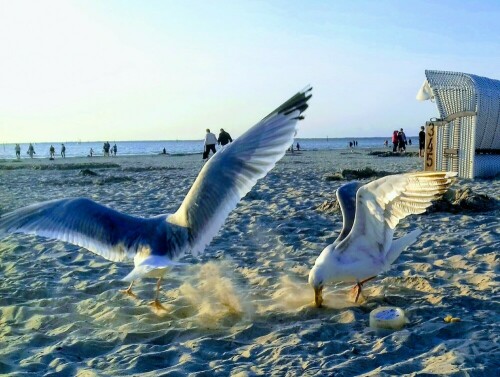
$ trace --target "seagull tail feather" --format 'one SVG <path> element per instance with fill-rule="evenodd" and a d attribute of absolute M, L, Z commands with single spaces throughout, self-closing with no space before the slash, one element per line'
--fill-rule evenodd
<path fill-rule="evenodd" d="M 135 280 L 138 280 L 146 276 L 151 272 L 157 268 L 156 266 L 144 265 L 139 265 L 134 268 L 129 274 L 122 279 L 124 281 L 131 282 Z"/>
<path fill-rule="evenodd" d="M 135 266 L 133 270 L 126 276 L 121 280 L 129 282 L 141 279 L 145 277 L 151 277 L 158 278 L 163 276 L 169 267 L 185 265 L 189 263 L 184 263 L 161 259 L 163 260 L 160 262 L 154 259 L 146 259 L 140 264 Z"/>
<path fill-rule="evenodd" d="M 422 233 L 421 229 L 416 229 L 402 237 L 399 238 L 393 241 L 387 253 L 386 259 L 389 266 L 397 259 L 404 249 L 411 245 L 417 241 L 417 237 Z"/>

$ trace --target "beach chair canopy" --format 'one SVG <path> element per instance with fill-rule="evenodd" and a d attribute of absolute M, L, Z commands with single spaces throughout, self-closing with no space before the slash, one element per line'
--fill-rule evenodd
<path fill-rule="evenodd" d="M 466 73 L 431 70 L 425 70 L 426 79 L 417 95 L 417 100 L 435 100 L 442 119 L 454 114 L 467 111 L 476 112 L 474 132 L 474 147 L 477 152 L 500 150 L 500 81 Z"/>

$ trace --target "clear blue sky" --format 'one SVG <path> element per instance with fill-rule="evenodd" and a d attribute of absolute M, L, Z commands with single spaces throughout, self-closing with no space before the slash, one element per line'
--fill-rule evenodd
<path fill-rule="evenodd" d="M 341 137 L 388 136 L 394 128 L 403 127 L 411 136 L 426 119 L 438 114 L 434 103 L 416 101 L 415 96 L 424 79 L 424 69 L 459 71 L 500 79 L 500 1 L 494 1 L 209 1 L 22 1 L 0 0 L 0 142 L 186 139 L 202 139 L 206 126 L 216 131 L 222 127 L 236 137 L 308 83 L 314 87 L 314 94 L 298 137 Z"/>

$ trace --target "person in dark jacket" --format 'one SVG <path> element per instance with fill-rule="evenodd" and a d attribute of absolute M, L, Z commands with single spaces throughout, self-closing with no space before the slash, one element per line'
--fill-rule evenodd
<path fill-rule="evenodd" d="M 403 130 L 403 128 L 401 128 L 398 134 L 398 149 L 400 153 L 404 153 L 406 151 L 406 147 L 407 141 L 406 136 Z"/>
<path fill-rule="evenodd" d="M 420 157 L 424 157 L 425 139 L 425 135 L 424 126 L 421 126 L 421 129 L 419 133 L 419 155 Z"/>
<path fill-rule="evenodd" d="M 220 132 L 218 139 L 218 144 L 223 146 L 233 141 L 229 133 L 225 131 L 221 127 Z"/>

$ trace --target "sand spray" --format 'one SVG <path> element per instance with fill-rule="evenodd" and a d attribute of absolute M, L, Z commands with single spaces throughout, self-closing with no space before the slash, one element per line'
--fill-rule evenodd
<path fill-rule="evenodd" d="M 306 306 L 311 306 L 314 300 L 314 295 L 313 290 L 309 285 L 306 278 L 302 278 L 292 275 L 282 275 L 272 296 L 272 304 L 267 308 L 269 309 L 279 311 L 296 311 Z"/>
<path fill-rule="evenodd" d="M 272 296 L 273 303 L 268 307 L 269 310 L 285 312 L 296 312 L 305 308 L 311 308 L 315 307 L 314 300 L 314 289 L 309 285 L 307 276 L 289 275 L 282 275 L 276 288 Z M 335 309 L 340 309 L 353 306 L 353 302 L 346 293 L 345 288 L 341 289 L 333 285 L 326 287 L 323 293 L 324 302 L 323 303 L 324 307 Z"/>
<path fill-rule="evenodd" d="M 184 282 L 179 287 L 177 297 L 188 303 L 191 309 L 189 317 L 201 326 L 212 329 L 226 328 L 252 321 L 261 316 L 265 317 L 271 313 L 283 313 L 296 312 L 306 308 L 314 308 L 314 292 L 308 283 L 307 276 L 302 276 L 295 274 L 283 274 L 275 284 L 269 285 L 263 290 L 261 285 L 254 286 L 242 280 L 242 276 L 238 276 L 233 262 L 229 259 L 222 261 L 211 261 L 207 263 L 188 266 L 184 278 Z M 328 292 L 325 297 L 325 302 L 328 307 L 337 308 L 352 306 L 352 303 L 346 301 L 345 293 Z"/>
<path fill-rule="evenodd" d="M 234 276 L 234 266 L 229 262 L 226 261 L 222 262 L 210 262 L 202 265 L 192 266 L 188 269 L 191 278 L 180 286 L 180 296 L 187 300 L 194 307 L 198 309 L 195 315 L 203 325 L 212 328 L 223 326 L 227 320 L 232 319 L 243 321 L 251 319 L 255 311 L 252 302 L 247 298 L 249 294 L 248 289 L 242 285 L 238 285 L 236 276 Z"/>

